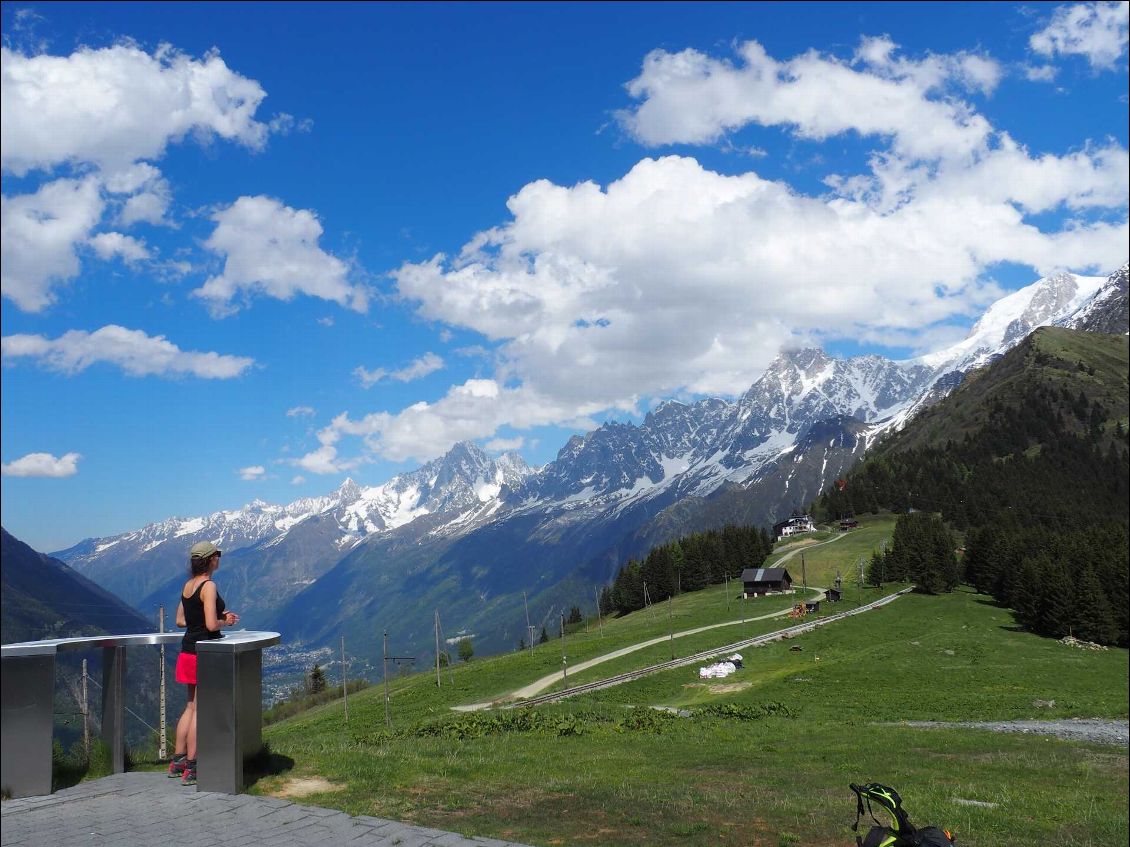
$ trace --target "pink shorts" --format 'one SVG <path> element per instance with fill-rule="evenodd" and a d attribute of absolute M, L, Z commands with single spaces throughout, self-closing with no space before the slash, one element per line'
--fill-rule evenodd
<path fill-rule="evenodd" d="M 193 685 L 197 684 L 197 655 L 181 652 L 178 657 L 176 666 L 175 677 L 177 683 L 189 684 Z"/>

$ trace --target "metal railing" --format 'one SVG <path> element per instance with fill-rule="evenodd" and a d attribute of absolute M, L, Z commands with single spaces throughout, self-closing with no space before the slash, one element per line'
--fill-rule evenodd
<path fill-rule="evenodd" d="M 0 697 L 2 701 L 0 787 L 5 796 L 19 797 L 51 794 L 53 706 L 56 655 L 61 651 L 101 649 L 103 657 L 102 680 L 102 738 L 109 749 L 113 773 L 125 771 L 125 719 L 124 688 L 127 648 L 179 644 L 181 633 L 148 633 L 132 635 L 82 637 L 18 643 L 0 647 Z M 197 644 L 198 667 L 197 708 L 198 742 L 198 790 L 236 794 L 244 789 L 243 761 L 262 750 L 262 649 L 280 643 L 280 633 L 238 630 L 226 633 L 222 639 L 202 641 Z"/>

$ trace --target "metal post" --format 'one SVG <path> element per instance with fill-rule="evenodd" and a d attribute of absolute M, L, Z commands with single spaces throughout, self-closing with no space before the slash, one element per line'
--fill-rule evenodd
<path fill-rule="evenodd" d="M 4 657 L 2 661 L 3 683 L 0 687 L 3 718 L 1 722 L 3 755 L 0 759 L 0 788 L 7 797 L 15 798 L 50 794 L 52 786 L 52 743 L 55 654 Z"/>
<path fill-rule="evenodd" d="M 440 645 L 439 622 L 439 613 L 437 608 L 434 618 L 435 638 L 435 659 L 436 681 L 437 688 L 441 686 L 440 661 Z"/>
<path fill-rule="evenodd" d="M 235 794 L 242 791 L 244 784 L 244 760 L 262 750 L 262 649 L 256 648 L 241 651 L 228 648 L 223 641 L 202 641 L 197 644 L 198 670 L 197 708 L 199 774 L 197 790 Z"/>
<path fill-rule="evenodd" d="M 532 652 L 534 639 L 533 634 L 533 627 L 530 622 L 528 607 L 527 592 L 523 590 L 523 598 L 524 602 L 529 648 Z"/>
<path fill-rule="evenodd" d="M 390 706 L 389 704 L 390 700 L 388 680 L 388 642 L 387 631 L 383 633 L 383 672 L 384 694 L 384 704 L 386 727 L 391 728 Z"/>
<path fill-rule="evenodd" d="M 159 742 L 158 753 L 159 759 L 163 760 L 167 758 L 167 728 L 166 697 L 166 664 L 165 647 L 162 643 L 159 648 L 159 685 L 160 689 L 159 712 Z M 159 633 L 165 633 L 165 608 L 163 604 L 159 606 Z"/>
<path fill-rule="evenodd" d="M 671 655 L 672 660 L 675 658 L 674 640 L 673 619 L 672 609 L 673 603 L 673 597 L 669 597 L 668 612 L 670 639 Z"/>
<path fill-rule="evenodd" d="M 123 773 L 125 768 L 124 686 L 126 666 L 126 647 L 103 647 L 102 724 L 102 738 L 109 749 L 112 773 Z"/>
<path fill-rule="evenodd" d="M 344 718 L 346 725 L 348 722 L 348 715 L 347 682 L 348 680 L 347 673 L 344 634 L 341 635 L 341 657 Z"/>
<path fill-rule="evenodd" d="M 567 660 L 566 651 L 565 628 L 565 620 L 563 612 L 560 615 L 562 653 L 563 675 L 563 682 L 567 683 Z"/>
<path fill-rule="evenodd" d="M 88 687 L 88 660 L 84 658 L 82 661 L 82 705 L 84 736 L 84 747 L 87 763 L 90 759 L 90 729 L 89 710 Z"/>

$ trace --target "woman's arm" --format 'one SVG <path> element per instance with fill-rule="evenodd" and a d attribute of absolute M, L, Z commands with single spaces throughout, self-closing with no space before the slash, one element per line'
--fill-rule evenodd
<path fill-rule="evenodd" d="M 178 600 L 175 619 L 177 628 L 186 628 L 187 625 L 184 614 L 183 600 Z"/>
<path fill-rule="evenodd" d="M 210 580 L 204 583 L 201 592 L 201 599 L 203 603 L 205 620 L 205 626 L 208 631 L 219 631 L 225 622 L 218 618 L 216 601 L 217 595 L 217 590 L 214 583 Z"/>

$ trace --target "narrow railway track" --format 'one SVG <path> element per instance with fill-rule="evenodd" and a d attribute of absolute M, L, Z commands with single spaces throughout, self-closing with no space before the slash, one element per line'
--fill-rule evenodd
<path fill-rule="evenodd" d="M 498 708 L 524 708 L 558 701 L 582 694 L 633 681 L 648 675 L 701 662 L 724 653 L 798 636 L 834 622 L 879 608 L 890 603 L 914 589 L 907 588 L 855 609 L 736 642 L 731 644 L 628 672 L 604 679 L 545 694 L 532 697 L 515 702 L 498 704 Z"/>

